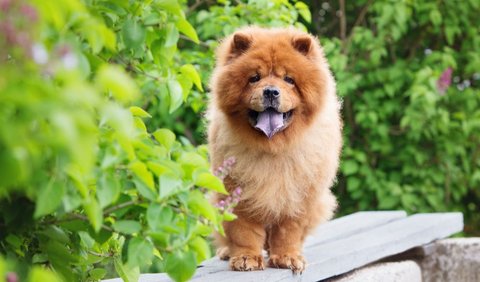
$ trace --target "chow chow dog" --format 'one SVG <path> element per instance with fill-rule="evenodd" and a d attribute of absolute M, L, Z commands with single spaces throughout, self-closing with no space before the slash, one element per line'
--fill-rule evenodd
<path fill-rule="evenodd" d="M 342 143 L 341 134 L 340 104 L 336 94 L 336 85 L 317 38 L 295 29 L 248 27 L 236 32 L 223 40 L 217 50 L 216 66 L 211 79 L 212 95 L 207 115 L 209 124 L 208 135 L 212 167 L 219 167 L 225 159 L 234 157 L 236 162 L 228 176 L 223 180 L 227 190 L 231 192 L 237 187 L 241 187 L 243 191 L 239 202 L 233 212 L 239 217 L 233 221 L 224 223 L 225 237 L 217 236 L 216 241 L 218 248 L 217 253 L 221 259 L 229 259 L 230 268 L 239 271 L 262 270 L 266 266 L 261 250 L 266 250 L 268 254 L 268 266 L 280 268 L 289 268 L 295 273 L 301 273 L 305 268 L 306 262 L 302 255 L 303 240 L 315 226 L 330 219 L 336 207 L 336 200 L 330 190 L 336 176 Z M 217 202 L 225 198 L 221 195 L 216 195 Z"/>

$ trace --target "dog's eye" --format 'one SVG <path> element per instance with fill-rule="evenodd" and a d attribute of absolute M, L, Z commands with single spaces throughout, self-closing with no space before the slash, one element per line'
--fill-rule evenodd
<path fill-rule="evenodd" d="M 284 81 L 285 81 L 290 84 L 294 84 L 295 83 L 293 79 L 294 78 L 288 77 L 290 76 L 286 76 L 284 77 Z"/>
<path fill-rule="evenodd" d="M 249 78 L 249 82 L 252 83 L 258 82 L 260 79 L 261 78 L 259 74 L 257 74 Z"/>

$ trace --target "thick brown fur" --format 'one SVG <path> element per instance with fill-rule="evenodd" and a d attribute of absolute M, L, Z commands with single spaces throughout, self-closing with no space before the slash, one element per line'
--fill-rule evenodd
<path fill-rule="evenodd" d="M 217 64 L 211 81 L 212 95 L 208 112 L 209 128 L 209 142 L 212 166 L 219 167 L 226 158 L 235 157 L 236 163 L 224 183 L 230 192 L 239 186 L 243 189 L 240 202 L 233 211 L 239 218 L 224 224 L 226 237 L 217 236 L 218 254 L 223 259 L 229 258 L 231 269 L 240 271 L 264 269 L 265 265 L 261 250 L 266 248 L 269 254 L 268 266 L 290 268 L 295 272 L 303 272 L 306 263 L 301 255 L 303 242 L 307 234 L 317 225 L 330 219 L 336 207 L 336 201 L 330 190 L 336 175 L 342 142 L 341 137 L 340 103 L 337 98 L 335 82 L 317 39 L 310 35 L 294 29 L 265 29 L 257 27 L 247 27 L 226 38 L 217 49 Z M 265 87 L 273 85 L 281 91 L 279 112 L 293 111 L 286 127 L 269 139 L 249 123 L 248 110 L 262 111 L 262 92 Z M 252 83 L 248 78 L 260 74 L 261 80 Z M 285 76 L 292 77 L 294 84 L 284 81 Z M 216 200 L 220 200 L 223 196 L 217 195 Z"/>

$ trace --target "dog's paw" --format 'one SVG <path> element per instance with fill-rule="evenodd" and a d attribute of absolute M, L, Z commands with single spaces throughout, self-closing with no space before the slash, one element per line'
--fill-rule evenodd
<path fill-rule="evenodd" d="M 232 256 L 229 261 L 230 266 L 232 270 L 239 271 L 265 270 L 264 260 L 262 256 L 261 255 L 255 256 L 257 255 L 240 255 L 238 256 Z"/>
<path fill-rule="evenodd" d="M 229 248 L 225 246 L 226 247 L 221 247 L 217 249 L 216 254 L 221 260 L 228 260 L 230 257 L 230 253 Z"/>
<path fill-rule="evenodd" d="M 270 267 L 281 268 L 288 268 L 292 270 L 292 272 L 296 274 L 299 273 L 301 274 L 304 270 L 306 266 L 306 262 L 303 256 L 297 255 L 290 255 L 286 254 L 288 255 L 271 255 L 268 262 Z"/>

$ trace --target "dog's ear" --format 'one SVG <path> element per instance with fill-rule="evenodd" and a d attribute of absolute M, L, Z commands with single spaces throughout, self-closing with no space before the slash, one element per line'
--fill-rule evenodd
<path fill-rule="evenodd" d="M 306 56 L 307 55 L 311 52 L 312 46 L 313 45 L 312 38 L 309 36 L 299 36 L 292 39 L 292 46 L 299 52 Z"/>
<path fill-rule="evenodd" d="M 250 46 L 252 42 L 252 37 L 249 35 L 239 32 L 238 32 L 233 35 L 233 37 L 231 49 L 231 53 L 235 55 L 239 55 L 246 51 Z"/>

